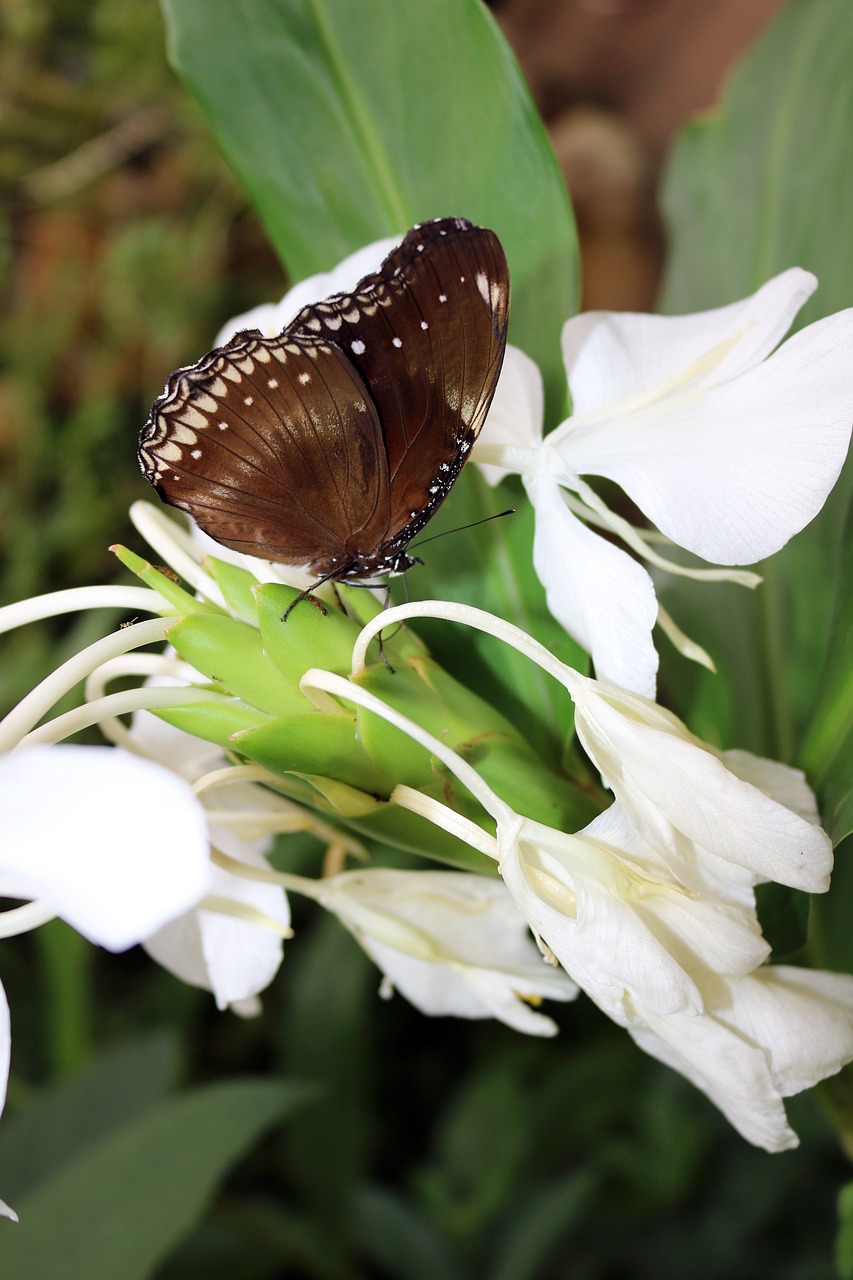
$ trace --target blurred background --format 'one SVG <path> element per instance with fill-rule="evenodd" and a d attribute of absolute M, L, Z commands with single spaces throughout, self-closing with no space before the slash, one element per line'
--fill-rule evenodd
<path fill-rule="evenodd" d="M 0 1130 L 0 1192 L 11 1201 L 27 1111 L 107 1051 L 139 1051 L 119 1060 L 126 1076 L 150 1063 L 183 1084 L 253 1072 L 321 1082 L 325 1093 L 235 1169 L 202 1222 L 159 1273 L 163 1280 L 195 1277 L 490 1277 L 494 1280 L 611 1280 L 703 1278 L 817 1280 L 837 1275 L 832 1258 L 836 1192 L 850 1170 L 813 1096 L 796 1100 L 789 1112 L 805 1143 L 798 1152 L 772 1157 L 749 1148 L 690 1086 L 645 1058 L 587 1004 L 549 1011 L 565 1028 L 557 1043 L 530 1043 L 502 1026 L 424 1020 L 402 1001 L 378 1001 L 379 976 L 336 922 L 310 915 L 256 1022 L 216 1013 L 209 995 L 182 986 L 141 955 L 102 957 L 58 923 L 2 948 L 15 1040 L 8 1113 Z M 108 544 L 133 539 L 127 505 L 150 492 L 134 461 L 137 432 L 169 372 L 205 352 L 225 318 L 284 292 L 283 272 L 193 102 L 167 65 L 157 0 L 0 0 L 0 273 L 0 525 L 2 601 L 120 576 Z M 667 248 L 656 195 L 669 147 L 686 118 L 713 107 L 731 66 L 782 6 L 780 0 L 497 0 L 491 7 L 517 56 L 547 125 L 576 208 L 582 255 L 584 308 L 653 309 Z M 5 709 L 48 670 L 112 624 L 103 613 L 36 626 L 4 639 L 0 700 Z"/>

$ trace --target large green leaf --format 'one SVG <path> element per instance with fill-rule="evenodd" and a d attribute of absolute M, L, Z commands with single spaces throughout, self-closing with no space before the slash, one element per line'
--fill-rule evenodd
<path fill-rule="evenodd" d="M 178 1067 L 178 1045 L 170 1036 L 158 1032 L 105 1053 L 93 1060 L 83 1072 L 69 1080 L 63 1080 L 33 1097 L 25 1109 L 5 1115 L 0 1130 L 0 1180 L 4 1198 L 15 1205 L 42 1181 L 82 1151 L 104 1139 L 110 1131 L 146 1110 L 174 1085 Z"/>
<path fill-rule="evenodd" d="M 0 1239 L 0 1271 L 4 1276 L 48 1280 L 145 1280 L 198 1220 L 222 1176 L 262 1132 L 304 1103 L 310 1092 L 303 1086 L 289 1086 L 262 1080 L 243 1081 L 205 1087 L 158 1104 L 112 1132 L 64 1166 L 29 1197 L 15 1204 L 21 1220 L 17 1228 L 8 1227 Z"/>
<path fill-rule="evenodd" d="M 822 286 L 797 323 L 805 323 L 853 303 L 853 80 L 853 9 L 846 0 L 798 0 L 783 11 L 738 68 L 720 108 L 686 128 L 669 165 L 664 200 L 672 252 L 662 301 L 665 312 L 691 312 L 744 297 L 773 275 L 795 264 L 816 272 Z M 674 583 L 667 587 L 665 601 L 677 620 L 710 649 L 721 671 L 718 677 L 688 668 L 686 663 L 669 664 L 665 675 L 682 711 L 690 713 L 696 727 L 723 740 L 793 760 L 815 702 L 842 560 L 842 530 L 853 473 L 848 469 L 820 516 L 783 551 L 760 566 L 766 582 L 755 593 Z"/>
<path fill-rule="evenodd" d="M 560 325 L 577 307 L 576 245 L 567 195 L 550 146 L 513 57 L 486 8 L 475 0 L 232 0 L 163 0 L 172 62 L 192 88 L 218 136 L 226 156 L 248 190 L 283 261 L 294 279 L 328 268 L 354 249 L 380 237 L 400 233 L 419 220 L 459 214 L 496 230 L 508 254 L 513 286 L 511 338 L 541 364 L 553 407 L 565 396 L 558 342 Z"/>
<path fill-rule="evenodd" d="M 841 580 L 839 597 L 833 623 L 821 695 L 811 720 L 810 732 L 803 750 L 803 761 L 817 787 L 827 827 L 836 844 L 853 832 L 853 578 L 848 571 Z M 853 506 L 845 535 L 848 546 L 853 534 Z"/>

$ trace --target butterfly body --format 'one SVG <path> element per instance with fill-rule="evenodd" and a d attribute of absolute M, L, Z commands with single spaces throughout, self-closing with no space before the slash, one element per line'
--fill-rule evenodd
<path fill-rule="evenodd" d="M 323 579 L 354 580 L 403 571 L 413 563 L 405 548 L 440 506 L 461 471 L 491 404 L 505 350 L 509 295 L 507 263 L 496 235 L 459 219 L 442 219 L 412 229 L 376 272 L 364 278 L 352 293 L 338 294 L 302 310 L 278 336 L 269 339 L 256 330 L 239 333 L 197 363 L 173 373 L 141 433 L 139 455 L 143 472 L 166 501 L 190 513 L 202 529 L 228 547 L 277 562 L 306 565 Z"/>

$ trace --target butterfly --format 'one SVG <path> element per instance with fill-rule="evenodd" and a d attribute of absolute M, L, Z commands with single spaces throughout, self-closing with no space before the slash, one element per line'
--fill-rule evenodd
<path fill-rule="evenodd" d="M 443 218 L 413 227 L 375 272 L 364 277 L 351 293 L 340 293 L 304 308 L 276 338 L 264 337 L 259 330 L 242 331 L 195 363 L 171 374 L 140 435 L 139 456 L 142 471 L 165 501 L 189 514 L 219 544 L 279 563 L 306 565 L 321 581 L 347 581 L 403 572 L 415 562 L 405 550 L 448 495 L 483 424 L 495 392 L 505 351 L 509 305 L 509 272 L 498 236 L 461 218 Z"/>

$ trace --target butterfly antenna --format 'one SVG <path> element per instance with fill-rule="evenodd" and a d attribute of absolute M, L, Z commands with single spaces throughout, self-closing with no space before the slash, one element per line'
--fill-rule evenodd
<path fill-rule="evenodd" d="M 463 531 L 503 517 L 511 515 L 516 513 L 517 508 L 510 508 L 498 513 L 493 514 L 462 526 L 457 526 L 451 529 L 448 529 L 412 544 L 412 550 L 424 545 L 429 542 L 450 534 Z"/>

